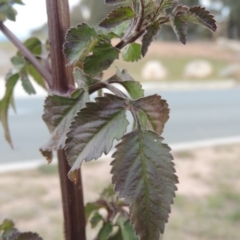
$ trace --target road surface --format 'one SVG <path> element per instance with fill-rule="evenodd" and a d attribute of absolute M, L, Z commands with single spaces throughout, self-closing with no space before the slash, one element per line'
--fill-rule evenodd
<path fill-rule="evenodd" d="M 173 143 L 180 143 L 218 138 L 222 138 L 234 136 L 240 136 L 240 87 L 234 89 L 218 90 L 203 90 L 181 91 L 157 91 L 161 96 L 168 101 L 171 110 L 170 115 L 170 119 L 167 124 L 163 134 L 165 141 L 171 145 Z M 0 162 L 15 162 L 38 159 L 42 158 L 38 148 L 47 141 L 49 136 L 48 131 L 41 119 L 44 97 L 29 98 L 20 98 L 16 100 L 17 110 L 18 114 L 14 114 L 11 110 L 9 120 L 11 133 L 14 144 L 14 150 L 11 150 L 9 146 L 4 140 L 2 127 L 0 129 Z M 145 93 L 148 95 L 156 93 L 156 90 L 149 90 Z"/>

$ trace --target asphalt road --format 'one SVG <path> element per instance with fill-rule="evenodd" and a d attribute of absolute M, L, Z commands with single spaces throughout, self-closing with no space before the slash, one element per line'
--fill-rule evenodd
<path fill-rule="evenodd" d="M 170 119 L 167 124 L 163 135 L 166 143 L 180 143 L 218 138 L 222 138 L 234 136 L 240 136 L 240 88 L 234 88 L 236 89 L 216 90 L 173 91 L 166 91 L 158 92 L 162 97 L 168 101 L 171 110 L 170 115 Z M 29 98 L 21 98 L 16 100 L 17 112 L 16 116 L 11 110 L 9 120 L 11 133 L 14 144 L 14 150 L 11 150 L 9 146 L 5 141 L 2 128 L 0 128 L 0 162 L 12 162 L 38 159 L 43 158 L 39 152 L 39 147 L 47 141 L 49 136 L 48 131 L 41 119 L 44 98 Z M 147 90 L 147 95 L 156 93 L 156 90 Z"/>

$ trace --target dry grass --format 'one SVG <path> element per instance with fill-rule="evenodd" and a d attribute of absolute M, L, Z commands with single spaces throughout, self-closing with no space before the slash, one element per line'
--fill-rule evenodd
<path fill-rule="evenodd" d="M 179 190 L 172 209 L 172 212 L 163 240 L 240 240 L 240 234 L 239 230 L 240 220 L 240 166 L 240 150 L 239 145 L 232 146 L 209 148 L 174 153 L 176 160 L 176 167 L 180 182 L 178 186 Z M 62 227 L 62 222 L 61 203 L 57 173 L 57 166 L 52 166 L 44 166 L 33 171 L 9 173 L 0 175 L 0 220 L 7 218 L 13 219 L 20 230 L 30 230 L 38 232 L 46 240 L 63 240 Z M 83 177 L 85 193 L 85 201 L 91 201 L 96 199 L 104 186 L 109 183 L 111 177 L 109 173 L 110 167 L 107 159 L 84 164 L 83 169 Z M 91 230 L 87 233 L 91 236 Z"/>

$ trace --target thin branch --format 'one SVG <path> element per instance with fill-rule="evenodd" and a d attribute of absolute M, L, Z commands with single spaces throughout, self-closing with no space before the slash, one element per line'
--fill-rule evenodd
<path fill-rule="evenodd" d="M 105 88 L 109 90 L 115 94 L 116 95 L 122 98 L 128 98 L 125 94 L 115 87 L 113 85 L 109 84 L 105 84 Z"/>
<path fill-rule="evenodd" d="M 3 33 L 17 48 L 23 55 L 26 59 L 28 59 L 31 63 L 40 73 L 46 81 L 48 84 L 50 88 L 52 84 L 52 77 L 48 69 L 44 68 L 40 63 L 33 55 L 19 40 L 3 23 L 4 22 L 0 22 L 0 29 Z"/>
<path fill-rule="evenodd" d="M 144 1 L 142 0 L 140 0 L 140 11 L 136 25 L 135 31 L 137 32 L 140 31 L 144 18 Z"/>

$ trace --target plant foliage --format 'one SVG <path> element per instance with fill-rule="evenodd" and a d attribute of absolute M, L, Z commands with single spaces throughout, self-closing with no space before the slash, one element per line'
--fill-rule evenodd
<path fill-rule="evenodd" d="M 42 239 L 38 234 L 30 232 L 21 232 L 16 229 L 14 224 L 13 221 L 6 219 L 0 224 L 0 239 L 3 240 L 42 240 Z"/>
<path fill-rule="evenodd" d="M 133 79 L 126 71 L 117 69 L 116 74 L 104 80 L 104 70 L 108 69 L 121 53 L 124 61 L 131 62 L 137 61 L 145 56 L 151 43 L 165 25 L 171 26 L 179 41 L 186 44 L 188 24 L 199 24 L 213 31 L 216 31 L 216 23 L 212 15 L 204 8 L 199 6 L 191 7 L 180 4 L 173 0 L 105 0 L 106 4 L 125 4 L 118 7 L 111 12 L 99 23 L 99 27 L 93 28 L 84 23 L 79 24 L 67 31 L 63 51 L 69 64 L 74 66 L 73 74 L 77 87 L 68 95 L 61 96 L 56 93 L 47 97 L 45 102 L 43 119 L 47 125 L 51 134 L 50 140 L 39 150 L 51 162 L 53 150 L 64 149 L 71 168 L 68 175 L 71 180 L 76 182 L 79 169 L 84 161 L 88 162 L 100 158 L 102 154 L 108 154 L 113 146 L 114 141 L 120 141 L 113 156 L 112 169 L 112 181 L 116 192 L 120 198 L 124 199 L 124 203 L 113 195 L 105 192 L 97 202 L 86 204 L 86 217 L 90 222 L 92 227 L 102 224 L 97 239 L 104 240 L 124 240 L 128 239 L 151 240 L 158 240 L 163 233 L 171 210 L 170 206 L 173 202 L 178 181 L 168 145 L 163 142 L 162 133 L 169 116 L 169 110 L 167 102 L 157 95 L 145 97 L 141 84 Z M 13 101 L 13 90 L 19 78 L 25 90 L 32 95 L 35 91 L 27 75 L 32 75 L 36 81 L 42 85 L 36 71 L 20 53 L 11 59 L 15 69 L 8 77 L 6 85 L 6 92 L 0 103 L 0 118 L 5 131 L 5 137 L 11 145 L 11 141 L 7 121 L 7 111 L 10 105 L 14 106 Z M 43 62 L 42 44 L 36 39 L 31 39 L 25 43 L 29 50 Z M 9 9 L 1 8 L 1 19 L 9 17 L 13 19 L 13 14 L 8 11 L 11 6 L 10 1 L 4 0 L 0 2 Z M 108 89 L 112 94 L 107 93 L 90 101 L 89 95 L 101 89 Z M 133 128 L 131 132 L 126 133 L 129 122 L 126 117 L 127 110 L 132 114 Z M 103 216 L 100 211 L 101 207 L 108 211 L 107 217 Z M 122 85 L 126 91 L 121 91 L 115 84 Z M 118 38 L 119 42 L 114 44 L 113 38 Z M 123 207 L 127 206 L 130 208 L 129 213 Z M 141 43 L 135 41 L 142 37 Z"/>

